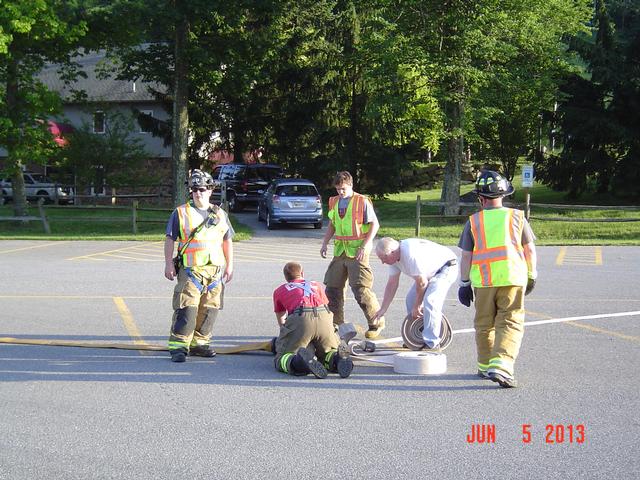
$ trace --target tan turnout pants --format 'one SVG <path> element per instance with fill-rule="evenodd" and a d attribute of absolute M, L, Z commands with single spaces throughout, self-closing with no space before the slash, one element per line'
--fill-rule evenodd
<path fill-rule="evenodd" d="M 374 277 L 369 264 L 369 254 L 365 255 L 361 262 L 344 254 L 333 258 L 325 274 L 324 281 L 326 288 L 326 294 L 329 300 L 329 307 L 333 314 L 333 323 L 339 325 L 344 323 L 344 292 L 347 280 L 355 298 L 366 318 L 369 326 L 376 325 L 371 319 L 375 313 L 379 310 L 380 306 L 376 296 L 372 289 Z"/>
<path fill-rule="evenodd" d="M 188 276 L 185 269 L 181 268 L 178 273 L 177 282 L 173 293 L 172 306 L 174 311 L 169 339 L 169 350 L 175 350 L 180 349 L 188 352 L 190 346 L 199 345 L 208 345 L 211 340 L 213 328 L 218 312 L 223 306 L 224 285 L 220 279 L 222 267 L 210 265 L 202 267 L 197 267 L 192 270 L 193 275 L 204 288 L 204 292 L 200 291 L 193 281 Z M 205 289 L 216 280 L 218 285 L 210 290 Z"/>
<path fill-rule="evenodd" d="M 500 369 L 512 376 L 514 372 L 514 364 L 518 354 L 523 336 L 525 315 L 524 304 L 524 286 L 505 286 L 495 287 L 475 288 L 475 306 L 476 312 L 474 322 L 477 351 L 478 369 L 484 371 L 488 369 Z"/>
<path fill-rule="evenodd" d="M 276 355 L 274 362 L 277 369 L 286 373 L 290 373 L 282 363 L 286 363 L 287 358 L 282 357 L 289 357 L 297 352 L 299 348 L 311 346 L 315 349 L 315 354 L 319 361 L 326 365 L 329 361 L 332 354 L 335 354 L 339 344 L 339 340 L 334 328 L 331 314 L 323 305 L 317 308 L 317 313 L 310 311 L 289 314 L 276 341 Z"/>

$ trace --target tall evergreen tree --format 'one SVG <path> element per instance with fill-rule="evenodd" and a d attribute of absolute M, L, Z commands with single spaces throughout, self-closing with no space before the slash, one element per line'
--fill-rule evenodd
<path fill-rule="evenodd" d="M 520 86 L 536 80 L 527 77 L 527 72 L 549 76 L 547 72 L 556 68 L 553 64 L 564 57 L 562 39 L 564 35 L 579 31 L 586 18 L 588 0 L 573 1 L 565 0 L 478 1 L 456 0 L 447 2 L 424 0 L 398 1 L 397 6 L 402 13 L 399 17 L 407 33 L 412 35 L 412 43 L 422 55 L 425 75 L 436 89 L 445 118 L 446 132 L 446 166 L 442 198 L 445 214 L 457 214 L 460 189 L 460 171 L 464 158 L 466 142 L 475 135 L 496 152 L 500 151 L 500 143 L 506 144 L 508 137 L 500 137 L 504 132 L 486 126 L 490 122 L 506 124 L 511 121 L 511 116 L 522 117 L 523 106 L 531 109 L 532 95 L 528 93 L 520 98 L 515 96 Z M 480 120 L 485 123 L 485 128 L 474 131 L 474 122 Z M 522 132 L 514 131 L 509 137 L 520 136 Z M 510 110 L 510 105 L 518 105 Z"/>
<path fill-rule="evenodd" d="M 588 37 L 573 38 L 572 48 L 581 55 L 586 65 L 585 72 L 569 76 L 562 90 L 563 95 L 558 112 L 563 148 L 561 154 L 537 161 L 537 176 L 547 184 L 558 190 L 566 190 L 571 198 L 575 198 L 587 191 L 594 191 L 601 194 L 628 195 L 640 195 L 640 152 L 639 145 L 640 69 L 639 65 L 640 29 L 640 7 L 637 3 L 618 0 L 596 0 L 593 21 L 593 34 Z"/>

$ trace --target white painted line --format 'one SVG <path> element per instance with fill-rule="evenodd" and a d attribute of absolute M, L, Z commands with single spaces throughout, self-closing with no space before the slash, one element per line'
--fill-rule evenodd
<path fill-rule="evenodd" d="M 601 314 L 582 316 L 568 317 L 544 320 L 528 322 L 525 322 L 525 328 L 532 326 L 575 321 L 580 320 L 588 320 L 606 318 L 624 317 L 631 316 L 636 316 L 640 315 L 640 311 L 631 311 L 627 312 L 621 312 L 617 313 Z M 389 343 L 403 342 L 402 337 L 394 337 L 373 342 L 377 345 Z M 475 331 L 474 327 L 463 329 L 453 330 L 453 334 L 467 333 L 471 333 Z"/>
<path fill-rule="evenodd" d="M 587 320 L 605 318 L 623 317 L 630 316 L 636 316 L 640 315 L 640 311 L 632 311 L 628 312 L 624 312 L 604 314 L 591 315 L 585 316 L 567 317 L 555 319 L 542 320 L 538 321 L 529 322 L 525 322 L 525 327 L 537 325 L 549 324 L 554 323 L 560 323 L 581 320 Z M 454 333 L 458 333 L 456 330 Z"/>

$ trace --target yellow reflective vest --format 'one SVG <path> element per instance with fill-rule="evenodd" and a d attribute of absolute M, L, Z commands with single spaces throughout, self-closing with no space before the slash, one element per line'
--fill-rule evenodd
<path fill-rule="evenodd" d="M 527 266 L 521 242 L 523 229 L 525 224 L 524 213 L 520 210 L 502 207 L 494 209 L 481 210 L 470 217 L 471 232 L 474 240 L 470 278 L 472 285 L 477 288 L 486 287 L 509 286 L 527 286 Z"/>
<path fill-rule="evenodd" d="M 370 228 L 369 224 L 363 224 L 365 204 L 368 200 L 366 196 L 354 192 L 350 199 L 344 216 L 340 218 L 339 211 L 339 196 L 334 196 L 329 199 L 329 207 L 328 216 L 332 223 L 335 229 L 334 242 L 334 256 L 339 256 L 345 251 L 347 256 L 352 258 L 357 255 L 357 250 L 363 245 L 366 235 Z"/>
<path fill-rule="evenodd" d="M 209 265 L 224 266 L 226 262 L 222 248 L 222 243 L 224 236 L 228 230 L 227 216 L 223 210 L 216 206 L 212 206 L 216 219 L 215 225 L 205 226 L 197 232 L 189 243 L 182 257 L 184 267 L 193 267 Z M 179 252 L 187 241 L 193 229 L 197 228 L 202 222 L 202 217 L 190 203 L 178 206 L 177 210 L 179 222 L 179 236 L 178 250 Z"/>

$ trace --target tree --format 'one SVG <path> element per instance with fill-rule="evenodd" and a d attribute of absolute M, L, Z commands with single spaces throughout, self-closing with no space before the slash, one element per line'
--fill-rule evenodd
<path fill-rule="evenodd" d="M 462 1 L 398 0 L 231 0 L 227 2 L 150 0 L 120 0 L 111 7 L 121 26 L 142 17 L 146 23 L 137 29 L 149 43 L 143 50 L 136 45 L 121 53 L 126 78 L 142 77 L 166 85 L 168 99 L 188 98 L 188 121 L 183 114 L 174 113 L 174 143 L 180 133 L 184 145 L 188 128 L 190 166 L 202 165 L 201 152 L 212 143 L 213 133 L 220 133 L 217 147 L 233 150 L 236 162 L 242 161 L 245 153 L 260 149 L 266 158 L 283 164 L 292 173 L 308 176 L 322 183 L 337 170 L 348 169 L 367 192 L 380 196 L 400 189 L 400 172 L 428 150 L 436 151 L 444 139 L 447 164 L 443 196 L 446 213 L 457 213 L 460 184 L 460 166 L 469 145 L 477 145 L 481 154 L 502 159 L 508 173 L 517 157 L 529 147 L 540 109 L 552 103 L 557 75 L 564 58 L 562 35 L 580 30 L 588 0 Z M 175 78 L 182 78 L 188 93 L 177 92 Z M 184 48 L 176 49 L 179 38 L 185 38 Z M 182 24 L 188 35 L 175 35 Z"/>
<path fill-rule="evenodd" d="M 116 187 L 135 183 L 152 184 L 158 181 L 153 172 L 149 172 L 145 167 L 144 162 L 149 156 L 139 138 L 131 135 L 134 130 L 133 120 L 120 113 L 109 112 L 105 119 L 106 128 L 104 135 L 96 135 L 91 125 L 85 124 L 66 135 L 68 142 L 64 148 L 58 149 L 54 156 L 61 166 L 69 167 L 73 171 L 77 184 L 81 186 L 94 186 L 98 188 L 105 184 Z"/>
<path fill-rule="evenodd" d="M 309 177 L 326 186 L 336 170 L 348 170 L 353 173 L 359 188 L 377 196 L 398 190 L 400 183 L 400 171 L 408 166 L 422 148 L 436 148 L 440 118 L 436 102 L 428 86 L 421 77 L 406 39 L 391 20 L 393 15 L 389 1 L 344 1 L 343 2 L 295 2 L 278 17 L 280 43 L 274 45 L 277 61 L 265 63 L 267 70 L 262 74 L 263 82 L 257 83 L 252 100 L 264 114 L 265 154 L 285 162 L 289 171 Z"/>
<path fill-rule="evenodd" d="M 460 168 L 464 160 L 465 138 L 480 134 L 486 135 L 482 140 L 496 150 L 507 140 L 497 135 L 497 129 L 474 129 L 474 122 L 484 117 L 487 122 L 498 115 L 502 116 L 502 124 L 507 125 L 513 115 L 529 118 L 536 105 L 531 106 L 532 96 L 527 92 L 517 103 L 519 110 L 506 110 L 519 84 L 527 83 L 524 66 L 548 77 L 547 70 L 555 70 L 554 63 L 564 57 L 562 39 L 564 35 L 579 31 L 586 18 L 587 0 L 573 1 L 566 0 L 480 1 L 454 0 L 448 2 L 417 0 L 398 2 L 398 8 L 402 10 L 400 21 L 404 23 L 406 31 L 411 33 L 414 46 L 421 52 L 425 75 L 437 90 L 446 125 L 447 159 L 442 196 L 444 214 L 455 214 L 459 211 Z M 513 68 L 518 66 L 521 71 L 514 75 Z M 530 110 L 525 114 L 523 107 Z"/>
<path fill-rule="evenodd" d="M 335 100 L 338 126 L 336 130 L 337 157 L 347 169 L 353 172 L 368 193 L 380 195 L 398 190 L 400 185 L 400 171 L 409 167 L 421 149 L 435 149 L 443 126 L 434 91 L 421 75 L 421 69 L 407 37 L 394 20 L 396 15 L 394 5 L 387 1 L 344 1 L 335 32 L 336 44 L 340 53 L 330 65 L 337 73 L 332 90 L 339 95 Z"/>
<path fill-rule="evenodd" d="M 601 194 L 610 193 L 614 195 L 640 195 L 640 113 L 640 68 L 640 6 L 636 3 L 619 0 L 604 1 L 598 0 L 595 4 L 592 35 L 575 37 L 571 43 L 572 50 L 580 54 L 584 62 L 585 70 L 568 77 L 562 89 L 563 96 L 559 105 L 558 113 L 563 149 L 561 153 L 538 161 L 536 165 L 538 176 L 543 182 L 558 190 L 567 190 L 570 198 L 576 198 L 586 191 L 594 191 Z"/>
<path fill-rule="evenodd" d="M 12 178 L 15 216 L 27 215 L 24 182 L 21 171 L 27 161 L 45 161 L 55 147 L 54 140 L 47 128 L 47 117 L 58 112 L 60 108 L 60 98 L 49 90 L 34 76 L 47 61 L 70 65 L 71 53 L 78 41 L 86 32 L 86 23 L 79 18 L 80 13 L 75 2 L 56 0 L 35 0 L 31 2 L 9 0 L 4 2 L 0 14 L 0 105 L 0 143 L 7 151 L 7 169 Z"/>
<path fill-rule="evenodd" d="M 186 2 L 175 0 L 178 16 L 175 27 L 174 40 L 174 65 L 173 88 L 173 130 L 172 134 L 173 144 L 172 154 L 173 162 L 173 201 L 175 206 L 180 205 L 188 195 L 186 186 L 187 174 L 188 142 L 189 113 L 188 108 L 189 87 L 188 82 L 189 67 L 188 48 L 188 42 L 190 30 L 190 25 L 186 12 L 182 11 L 182 7 L 186 6 Z"/>
<path fill-rule="evenodd" d="M 175 203 L 181 203 L 186 196 L 186 175 L 189 167 L 200 167 L 203 161 L 199 153 L 215 132 L 221 132 L 229 145 L 235 149 L 237 158 L 241 158 L 246 146 L 247 124 L 246 97 L 256 79 L 254 52 L 263 50 L 267 44 L 264 37 L 255 36 L 253 32 L 259 31 L 263 13 L 262 6 L 267 10 L 278 2 L 241 1 L 215 2 L 203 0 L 152 0 L 144 2 L 133 0 L 121 0 L 108 5 L 106 17 L 110 25 L 119 30 L 137 31 L 140 35 L 116 35 L 118 41 L 109 45 L 122 60 L 121 78 L 143 78 L 163 84 L 167 92 L 158 94 L 170 100 L 173 106 L 172 127 L 174 198 Z M 148 42 L 143 49 L 139 46 L 143 41 Z"/>
<path fill-rule="evenodd" d="M 391 21 L 392 13 L 389 1 L 327 1 L 315 2 L 307 0 L 301 2 L 254 1 L 190 4 L 184 13 L 189 22 L 189 43 L 185 53 L 188 62 L 190 155 L 192 166 L 203 160 L 196 155 L 209 143 L 214 132 L 220 132 L 219 147 L 233 150 L 236 162 L 241 162 L 244 153 L 259 149 L 269 158 L 283 164 L 292 173 L 321 179 L 338 169 L 351 169 L 373 194 L 381 194 L 398 189 L 399 169 L 407 166 L 411 157 L 406 153 L 436 147 L 440 117 L 432 92 L 422 77 L 407 42 Z M 174 87 L 166 67 L 166 59 L 176 57 L 170 40 L 154 44 L 143 50 L 132 48 L 123 56 L 126 76 L 140 75 L 166 85 L 171 96 Z M 175 20 L 165 9 L 155 8 L 163 17 L 150 11 L 149 24 L 158 32 L 155 21 L 165 22 L 165 38 L 175 29 Z"/>

